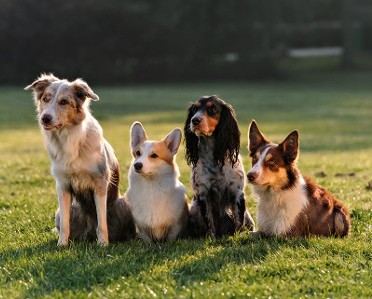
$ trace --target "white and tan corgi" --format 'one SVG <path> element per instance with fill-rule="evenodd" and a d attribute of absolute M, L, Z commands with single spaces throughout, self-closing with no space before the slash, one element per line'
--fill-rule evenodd
<path fill-rule="evenodd" d="M 161 141 L 152 141 L 148 140 L 144 129 L 141 123 L 135 122 L 131 128 L 131 149 L 133 157 L 129 173 L 129 187 L 126 193 L 126 196 L 130 205 L 139 236 L 146 242 L 155 242 L 172 241 L 184 234 L 188 221 L 188 208 L 186 198 L 185 189 L 183 185 L 179 180 L 179 170 L 175 160 L 175 156 L 177 152 L 182 138 L 182 134 L 180 129 L 175 129 Z"/>
<path fill-rule="evenodd" d="M 271 142 L 261 133 L 255 121 L 251 122 L 249 133 L 249 149 L 252 160 L 252 168 L 247 175 L 249 181 L 252 185 L 252 190 L 258 199 L 258 220 L 259 232 L 272 236 L 290 236 L 294 237 L 305 236 L 334 236 L 343 237 L 348 235 L 350 228 L 350 217 L 348 209 L 327 190 L 306 177 L 302 176 L 296 165 L 299 151 L 299 135 L 297 131 L 293 131 L 278 145 Z"/>

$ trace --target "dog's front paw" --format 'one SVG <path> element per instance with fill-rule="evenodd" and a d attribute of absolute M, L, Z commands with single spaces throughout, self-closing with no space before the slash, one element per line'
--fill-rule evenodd
<path fill-rule="evenodd" d="M 244 224 L 243 224 L 248 230 L 249 231 L 253 232 L 255 228 L 255 224 L 253 219 L 249 212 L 246 212 L 244 216 Z"/>
<path fill-rule="evenodd" d="M 109 243 L 108 241 L 100 240 L 99 239 L 97 243 L 99 243 L 97 244 L 103 247 L 107 247 Z"/>
<path fill-rule="evenodd" d="M 109 242 L 108 240 L 108 236 L 107 233 L 105 237 L 105 235 L 98 235 L 98 238 L 97 243 L 101 246 L 105 247 L 108 246 Z"/>
<path fill-rule="evenodd" d="M 107 230 L 103 230 L 98 227 L 97 228 L 96 234 L 97 233 L 98 244 L 105 247 L 108 246 L 109 242 L 108 238 L 108 234 Z"/>
<path fill-rule="evenodd" d="M 212 230 L 208 230 L 207 232 L 207 236 L 211 238 L 212 240 L 216 240 L 216 235 L 214 231 Z"/>
<path fill-rule="evenodd" d="M 254 239 L 258 239 L 265 238 L 266 236 L 263 232 L 257 231 L 250 231 L 249 234 L 250 237 Z"/>
<path fill-rule="evenodd" d="M 68 244 L 68 238 L 67 240 L 63 239 L 60 238 L 57 243 L 57 246 L 67 246 Z"/>

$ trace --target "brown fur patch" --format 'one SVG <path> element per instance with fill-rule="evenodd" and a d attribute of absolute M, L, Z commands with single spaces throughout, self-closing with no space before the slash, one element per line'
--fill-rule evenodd
<path fill-rule="evenodd" d="M 296 165 L 299 149 L 299 135 L 297 131 L 293 131 L 287 136 L 285 140 L 278 145 L 274 144 L 267 140 L 259 130 L 257 124 L 253 121 L 250 128 L 250 144 L 249 146 L 253 169 L 248 176 L 251 175 L 251 183 L 258 185 L 265 185 L 269 186 L 276 192 L 280 192 L 289 190 L 296 185 L 299 179 L 300 175 Z M 337 236 L 342 237 L 348 235 L 350 228 L 350 217 L 349 212 L 345 206 L 333 196 L 334 195 L 324 188 L 318 185 L 308 178 L 304 177 L 306 184 L 306 196 L 308 203 L 306 207 L 299 213 L 295 222 L 292 226 L 287 234 L 289 236 L 308 236 L 312 235 L 321 236 Z M 285 198 L 288 200 L 298 201 L 298 194 L 292 198 Z M 262 155 L 266 150 L 266 156 L 262 160 Z M 263 160 L 263 164 L 255 166 Z M 285 219 L 286 215 L 278 215 Z M 266 149 L 269 143 L 270 148 Z M 257 177 L 253 177 L 254 173 Z M 266 200 L 264 198 L 258 200 Z"/>
<path fill-rule="evenodd" d="M 206 135 L 210 136 L 215 131 L 220 119 L 221 115 L 222 108 L 220 103 L 216 99 L 212 98 L 201 98 L 195 105 L 202 114 L 201 120 L 200 124 L 195 126 L 196 131 L 199 131 Z"/>
<path fill-rule="evenodd" d="M 173 156 L 168 150 L 164 141 L 159 141 L 161 142 L 153 142 L 152 147 L 152 153 L 154 153 L 158 155 L 158 157 L 167 163 L 171 165 L 173 165 Z"/>
<path fill-rule="evenodd" d="M 219 122 L 219 118 L 212 117 L 208 116 L 205 116 L 206 118 L 207 123 L 209 131 L 212 132 L 214 132 Z"/>
<path fill-rule="evenodd" d="M 290 234 L 291 235 L 300 235 L 304 236 L 308 235 L 325 236 L 330 236 L 332 235 L 342 237 L 348 235 L 350 227 L 350 215 L 348 209 L 340 201 L 335 198 L 333 194 L 324 188 L 318 185 L 309 178 L 305 178 L 306 184 L 306 190 L 309 201 L 308 205 L 296 222 Z"/>
<path fill-rule="evenodd" d="M 62 80 L 50 75 L 43 75 L 32 84 L 26 87 L 27 90 L 33 90 L 35 103 L 39 118 L 47 109 L 52 109 L 55 116 L 52 120 L 52 125 L 72 126 L 80 124 L 86 118 L 86 111 L 83 105 L 87 97 L 97 100 L 98 98 L 84 81 L 78 79 L 72 82 L 68 82 L 67 80 Z M 48 107 L 54 104 L 53 108 Z"/>

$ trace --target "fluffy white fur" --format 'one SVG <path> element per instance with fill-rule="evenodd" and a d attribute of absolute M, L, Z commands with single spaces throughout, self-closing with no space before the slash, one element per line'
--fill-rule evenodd
<path fill-rule="evenodd" d="M 272 188 L 265 186 L 252 185 L 253 194 L 258 200 L 258 212 L 257 217 L 259 230 L 269 235 L 285 235 L 292 227 L 301 211 L 305 209 L 308 204 L 308 200 L 305 189 L 306 183 L 301 175 L 296 183 L 296 184 L 292 189 L 284 190 L 273 190 Z"/>
<path fill-rule="evenodd" d="M 129 177 L 129 187 L 126 193 L 138 231 L 139 235 L 145 242 L 156 241 L 173 241 L 184 230 L 187 223 L 187 210 L 185 190 L 183 185 L 179 180 L 179 170 L 175 160 L 175 155 L 178 149 L 181 139 L 181 132 L 178 128 L 173 131 L 163 140 L 170 153 L 162 153 L 170 159 L 166 161 L 160 158 L 162 157 L 154 158 L 149 157 L 155 152 L 162 156 L 160 152 L 164 151 L 164 146 L 156 147 L 160 142 L 149 141 L 141 124 L 137 122 L 133 124 L 131 131 L 131 146 L 134 157 L 130 168 Z M 137 172 L 134 166 L 137 162 L 143 165 L 140 173 Z M 137 150 L 141 155 L 137 155 Z"/>

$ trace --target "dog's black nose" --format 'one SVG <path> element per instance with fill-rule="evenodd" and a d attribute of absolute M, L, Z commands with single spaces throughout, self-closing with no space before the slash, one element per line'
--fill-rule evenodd
<path fill-rule="evenodd" d="M 256 172 L 249 172 L 247 175 L 248 180 L 251 182 L 252 182 L 258 177 L 258 173 Z"/>
<path fill-rule="evenodd" d="M 201 122 L 201 119 L 199 117 L 196 117 L 192 118 L 192 124 L 196 126 L 197 125 Z"/>
<path fill-rule="evenodd" d="M 43 124 L 50 124 L 52 120 L 52 116 L 48 114 L 46 114 L 42 116 L 41 120 Z"/>
<path fill-rule="evenodd" d="M 143 165 L 141 162 L 138 162 L 134 164 L 134 167 L 136 171 L 140 171 L 142 169 Z"/>

